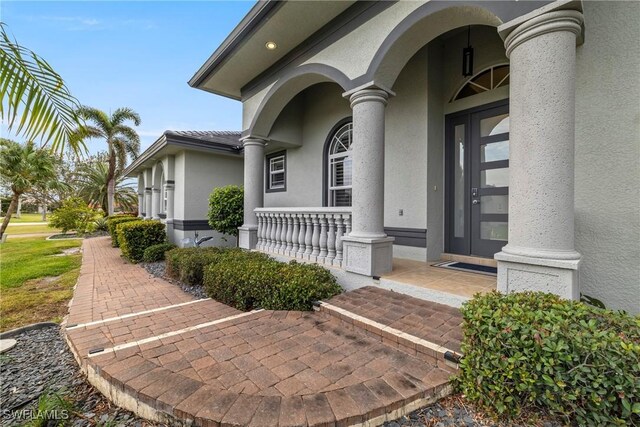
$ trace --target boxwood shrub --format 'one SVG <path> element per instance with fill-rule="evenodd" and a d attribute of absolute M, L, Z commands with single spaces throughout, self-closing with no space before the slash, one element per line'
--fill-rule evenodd
<path fill-rule="evenodd" d="M 141 261 L 143 257 L 145 249 L 151 246 L 166 242 L 166 238 L 165 225 L 159 221 L 140 220 L 138 221 L 119 223 L 116 228 L 118 240 L 123 256 L 134 263 Z"/>
<path fill-rule="evenodd" d="M 119 247 L 117 231 L 116 227 L 119 224 L 126 222 L 138 221 L 140 219 L 136 217 L 125 215 L 115 215 L 107 218 L 107 230 L 111 236 L 112 242 L 112 247 Z"/>
<path fill-rule="evenodd" d="M 282 263 L 257 253 L 248 253 L 228 252 L 217 262 L 206 266 L 204 273 L 204 282 L 208 296 L 212 298 L 241 310 L 250 310 L 256 308 L 275 310 L 311 310 L 314 301 L 328 298 L 340 293 L 341 289 L 335 279 L 327 269 L 316 265 L 302 264 L 292 261 L 288 264 Z"/>
<path fill-rule="evenodd" d="M 153 245 L 146 248 L 143 253 L 142 261 L 147 262 L 154 262 L 161 261 L 165 259 L 165 253 L 170 250 L 176 248 L 175 244 L 169 243 L 162 243 Z"/>
<path fill-rule="evenodd" d="M 463 306 L 462 312 L 464 319 L 461 369 L 456 381 L 460 389 L 468 398 L 494 415 L 512 420 L 531 408 L 540 408 L 564 418 L 567 423 L 582 425 L 640 425 L 640 319 L 624 313 L 601 309 L 579 302 L 563 300 L 551 294 L 529 292 L 504 295 L 495 292 L 474 298 Z"/>

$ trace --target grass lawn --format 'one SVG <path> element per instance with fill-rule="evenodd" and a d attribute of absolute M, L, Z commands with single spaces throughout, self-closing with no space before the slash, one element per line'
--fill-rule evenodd
<path fill-rule="evenodd" d="M 44 223 L 41 225 L 17 225 L 19 224 L 12 225 L 13 219 L 8 226 L 6 232 L 9 235 L 29 234 L 42 233 L 49 233 L 54 234 L 60 232 L 60 230 L 55 228 L 50 227 Z"/>
<path fill-rule="evenodd" d="M 20 219 L 16 218 L 14 213 L 11 219 L 10 224 L 14 223 L 35 222 L 42 222 L 42 215 L 38 213 L 23 213 Z M 4 216 L 0 216 L 0 221 L 4 220 Z"/>
<path fill-rule="evenodd" d="M 12 240 L 0 244 L 0 331 L 6 330 L 37 322 L 50 321 L 59 322 L 66 313 L 67 305 L 73 294 L 73 287 L 77 279 L 81 262 L 81 254 L 58 256 L 63 250 L 81 246 L 82 240 L 68 240 L 48 241 L 43 237 Z"/>

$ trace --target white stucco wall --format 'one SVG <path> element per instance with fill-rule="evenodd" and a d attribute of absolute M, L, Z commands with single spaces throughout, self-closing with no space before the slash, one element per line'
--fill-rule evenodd
<path fill-rule="evenodd" d="M 174 217 L 178 219 L 185 219 L 185 205 L 186 189 L 184 177 L 185 176 L 186 158 L 186 153 L 183 151 L 175 155 L 174 168 L 174 178 L 175 182 L 174 189 Z"/>
<path fill-rule="evenodd" d="M 640 48 L 640 2 L 584 2 L 585 28 L 585 43 L 577 49 L 575 180 L 576 248 L 583 256 L 579 274 L 582 292 L 601 299 L 611 308 L 640 313 Z"/>

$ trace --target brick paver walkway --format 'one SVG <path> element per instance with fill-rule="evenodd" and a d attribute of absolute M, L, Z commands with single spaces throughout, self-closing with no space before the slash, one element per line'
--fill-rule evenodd
<path fill-rule="evenodd" d="M 123 262 L 118 250 L 110 247 L 108 238 L 84 240 L 82 269 L 67 322 L 67 340 L 91 382 L 115 403 L 148 418 L 162 422 L 190 422 L 205 426 L 271 426 L 379 424 L 432 401 L 447 393 L 449 372 L 421 358 L 419 354 L 401 351 L 362 330 L 345 328 L 342 320 L 326 313 L 265 311 L 244 313 L 212 300 L 195 300 L 170 283 L 150 276 L 143 268 Z M 343 307 L 353 306 L 353 299 L 340 296 L 335 301 Z M 355 291 L 353 298 L 364 298 L 374 290 Z M 373 316 L 376 310 L 366 310 L 359 314 Z M 380 291 L 375 296 L 382 301 L 385 291 Z M 443 311 L 441 316 L 456 314 Z"/>

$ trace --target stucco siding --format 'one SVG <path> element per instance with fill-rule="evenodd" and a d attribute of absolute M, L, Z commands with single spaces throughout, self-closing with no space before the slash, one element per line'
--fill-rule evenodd
<path fill-rule="evenodd" d="M 640 63 L 640 2 L 584 2 L 585 28 L 585 43 L 577 49 L 575 180 L 576 249 L 582 254 L 580 273 L 581 292 L 602 299 L 609 307 L 640 313 Z"/>
<path fill-rule="evenodd" d="M 186 156 L 184 150 L 175 155 L 174 172 L 175 181 L 174 188 L 174 217 L 178 219 L 184 219 L 185 211 L 185 197 L 186 187 L 184 176 L 185 178 L 185 160 Z"/>

